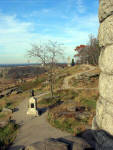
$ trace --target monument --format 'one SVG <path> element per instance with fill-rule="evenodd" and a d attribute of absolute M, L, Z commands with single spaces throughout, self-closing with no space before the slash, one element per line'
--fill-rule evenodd
<path fill-rule="evenodd" d="M 32 97 L 29 99 L 28 109 L 27 114 L 30 115 L 38 116 L 37 105 L 37 103 L 36 98 Z"/>
<path fill-rule="evenodd" d="M 99 3 L 99 18 L 100 24 L 98 36 L 99 42 L 99 44 L 101 48 L 101 53 L 99 59 L 99 67 L 101 71 L 99 79 L 99 98 L 97 102 L 96 109 L 96 115 L 92 123 L 92 129 L 102 129 L 109 133 L 109 134 L 113 135 L 113 0 L 100 0 Z"/>
<path fill-rule="evenodd" d="M 37 105 L 37 100 L 34 96 L 34 90 L 31 91 L 32 96 L 29 100 L 28 104 L 29 102 L 28 107 L 27 115 L 28 114 L 29 115 L 38 116 Z"/>
<path fill-rule="evenodd" d="M 72 66 L 71 65 L 71 58 L 69 57 L 67 58 L 68 62 L 68 67 Z"/>

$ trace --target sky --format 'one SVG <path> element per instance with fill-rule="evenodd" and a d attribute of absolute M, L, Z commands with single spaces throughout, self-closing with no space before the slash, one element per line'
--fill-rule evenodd
<path fill-rule="evenodd" d="M 38 61 L 35 59 L 29 59 L 26 55 L 28 50 L 32 48 L 31 44 L 37 44 L 45 42 L 49 40 L 64 44 L 64 48 L 65 60 L 66 61 L 68 56 L 73 57 L 75 53 L 74 50 L 75 47 L 81 44 L 87 44 L 89 39 L 89 35 L 92 34 L 97 38 L 99 25 L 98 16 L 98 8 L 99 4 L 98 0 L 0 0 L 0 64 L 25 63 L 29 61 L 34 63 Z"/>

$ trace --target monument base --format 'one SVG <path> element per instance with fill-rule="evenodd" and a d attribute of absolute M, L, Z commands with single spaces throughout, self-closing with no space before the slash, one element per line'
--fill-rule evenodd
<path fill-rule="evenodd" d="M 38 116 L 38 111 L 35 109 L 33 109 L 29 108 L 27 112 L 27 116 L 28 115 Z"/>

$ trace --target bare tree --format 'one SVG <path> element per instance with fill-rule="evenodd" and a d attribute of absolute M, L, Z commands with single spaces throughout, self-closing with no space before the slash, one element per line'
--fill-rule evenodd
<path fill-rule="evenodd" d="M 29 57 L 34 57 L 38 58 L 38 59 L 43 65 L 47 70 L 48 74 L 48 80 L 50 84 L 50 87 L 51 97 L 55 96 L 54 95 L 54 91 L 55 75 L 55 71 L 57 64 L 58 60 L 61 58 L 63 58 L 63 51 L 62 44 L 60 44 L 56 42 L 49 41 L 48 43 L 38 44 L 40 45 L 32 44 L 32 48 L 27 52 Z"/>

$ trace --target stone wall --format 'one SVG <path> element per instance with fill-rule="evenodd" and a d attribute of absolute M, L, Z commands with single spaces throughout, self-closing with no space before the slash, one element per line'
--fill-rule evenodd
<path fill-rule="evenodd" d="M 99 79 L 99 98 L 97 102 L 96 111 L 96 118 L 95 118 L 97 126 L 101 129 L 103 129 L 112 135 L 113 135 L 113 0 L 99 0 L 99 18 L 100 24 L 98 36 L 99 42 L 100 48 L 101 46 L 101 53 L 99 59 L 99 67 L 101 71 Z M 92 127 L 94 124 L 93 122 L 93 124 Z M 95 128 L 96 130 L 96 127 Z"/>

